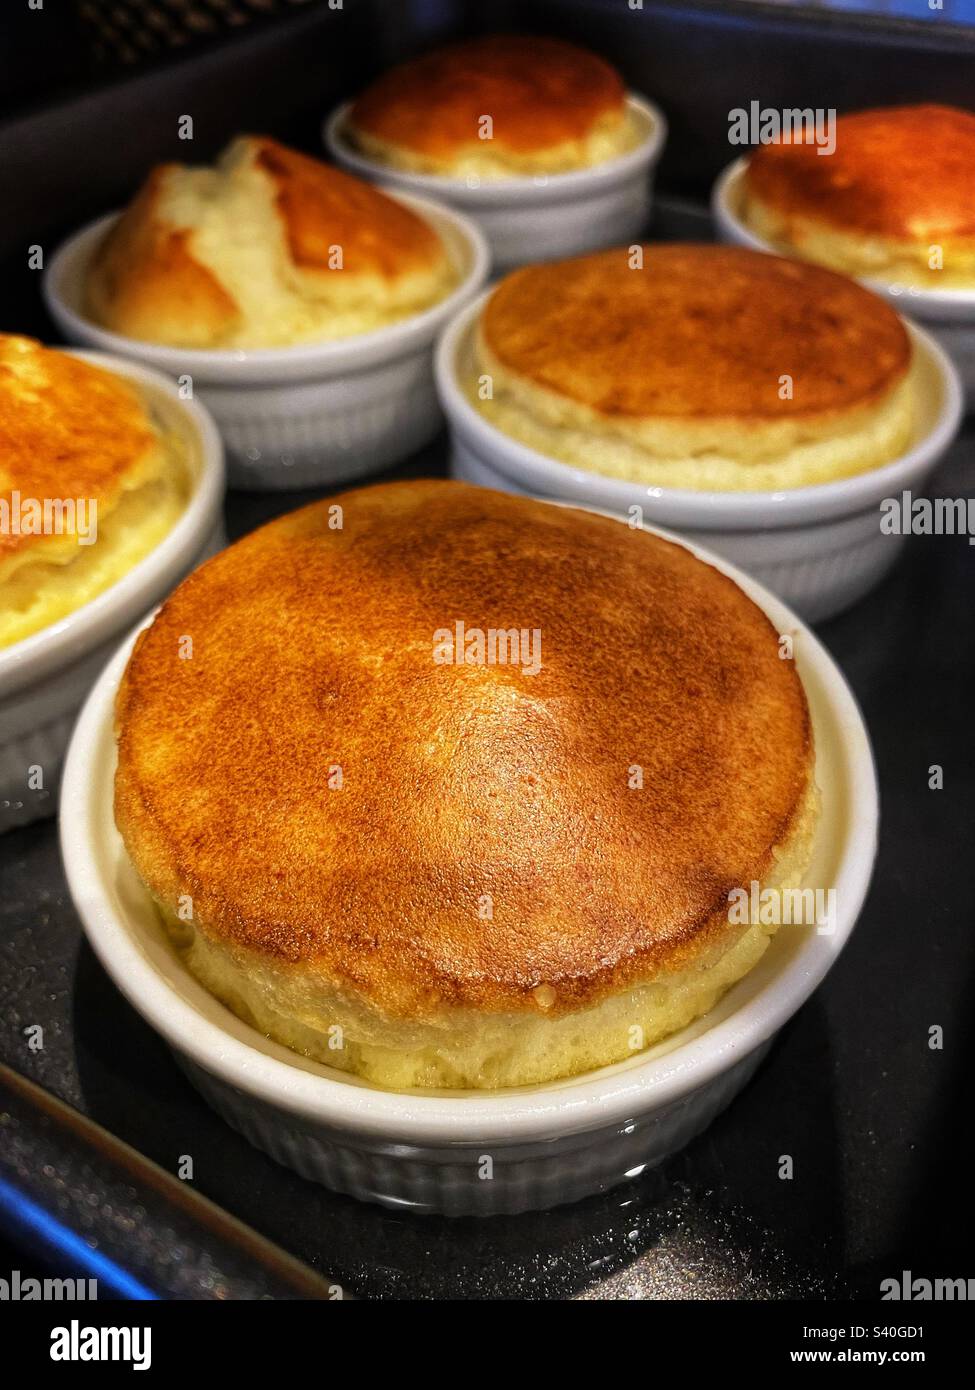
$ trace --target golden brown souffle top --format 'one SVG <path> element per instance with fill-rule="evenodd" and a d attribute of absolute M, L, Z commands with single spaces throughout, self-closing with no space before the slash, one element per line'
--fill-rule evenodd
<path fill-rule="evenodd" d="M 470 144 L 485 113 L 493 119 L 493 140 L 513 152 L 529 153 L 585 137 L 603 114 L 623 110 L 626 94 L 620 77 L 609 63 L 588 50 L 558 39 L 511 35 L 494 35 L 442 47 L 391 69 L 363 92 L 353 104 L 348 117 L 352 126 L 377 138 L 436 159 L 447 160 Z"/>
<path fill-rule="evenodd" d="M 276 212 L 287 245 L 291 270 L 325 279 L 329 246 L 341 245 L 345 272 L 349 277 L 374 275 L 387 279 L 433 268 L 446 256 L 440 237 L 424 219 L 366 182 L 263 136 L 244 136 L 237 143 L 272 184 Z M 141 189 L 97 248 L 89 271 L 88 304 L 97 321 L 121 333 L 153 341 L 161 324 L 170 332 L 183 330 L 188 322 L 198 327 L 202 347 L 221 334 L 232 332 L 240 321 L 240 307 L 211 269 L 194 252 L 194 228 L 172 225 L 165 212 L 169 182 L 184 171 L 178 164 L 162 164 L 151 171 Z"/>
<path fill-rule="evenodd" d="M 314 962 L 390 1015 L 417 1017 L 449 1005 L 497 1010 L 534 1007 L 531 992 L 542 979 L 557 988 L 563 1007 L 580 1007 L 668 965 L 676 967 L 727 934 L 727 892 L 766 874 L 804 799 L 811 767 L 811 731 L 805 696 L 792 660 L 780 660 L 777 632 L 736 584 L 674 544 L 604 517 L 447 481 L 414 481 L 353 490 L 284 516 L 233 545 L 185 579 L 138 641 L 117 695 L 116 819 L 137 869 L 156 897 L 173 906 L 189 893 L 202 931 L 286 962 Z M 510 665 L 445 665 L 433 661 L 434 633 L 459 621 L 471 627 L 540 629 L 542 666 L 535 676 Z M 643 768 L 643 790 L 628 787 L 633 764 Z M 343 769 L 342 790 L 327 785 L 332 766 Z M 478 911 L 483 894 L 493 895 L 493 919 Z M 343 508 L 342 530 L 328 525 L 335 504 Z M 193 637 L 193 658 L 179 659 L 185 636 Z"/>
<path fill-rule="evenodd" d="M 841 229 L 911 242 L 975 236 L 975 114 L 948 106 L 931 104 L 868 110 L 839 117 L 836 123 L 836 149 L 831 156 L 820 155 L 813 143 L 782 141 L 761 146 L 748 158 L 748 186 L 758 199 L 783 213 L 815 218 Z"/>
<path fill-rule="evenodd" d="M 909 370 L 912 346 L 903 324 L 892 308 L 849 278 L 812 265 L 740 248 L 676 243 L 642 247 L 643 268 L 634 268 L 630 248 L 617 248 L 570 260 L 525 267 L 505 277 L 492 294 L 483 313 L 482 330 L 487 346 L 504 367 L 543 388 L 575 400 L 608 417 L 664 417 L 741 420 L 841 414 L 879 399 Z M 778 387 L 783 373 L 793 376 L 795 397 L 783 400 Z"/>
<path fill-rule="evenodd" d="M 107 512 L 114 506 L 129 477 L 160 444 L 146 408 L 134 384 L 106 369 L 23 336 L 0 334 L 0 495 L 9 499 L 16 490 L 25 498 L 44 500 L 54 498 L 88 499 Z M 48 539 L 44 534 L 20 533 L 0 529 L 0 567 L 16 553 L 44 547 Z"/>
<path fill-rule="evenodd" d="M 437 233 L 421 216 L 368 183 L 319 160 L 303 155 L 267 137 L 252 137 L 258 165 L 274 184 L 278 211 L 284 223 L 292 261 L 296 266 L 321 269 L 324 252 L 332 242 L 342 246 L 345 263 L 352 271 L 394 277 L 416 267 L 426 270 L 443 257 L 443 246 Z"/>

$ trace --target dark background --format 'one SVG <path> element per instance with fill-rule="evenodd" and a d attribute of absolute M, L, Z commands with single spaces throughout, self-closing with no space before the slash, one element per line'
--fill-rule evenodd
<path fill-rule="evenodd" d="M 728 156 L 728 111 L 753 99 L 772 107 L 853 107 L 935 99 L 975 108 L 975 0 L 943 0 L 944 10 L 931 11 L 926 0 L 850 0 L 821 4 L 646 0 L 639 12 L 622 0 L 343 0 L 342 10 L 329 10 L 328 0 L 45 0 L 43 11 L 27 11 L 28 0 L 6 0 L 0 8 L 0 117 L 7 106 L 9 119 L 0 125 L 0 255 L 24 256 L 24 233 L 36 241 L 61 234 L 126 199 L 152 163 L 162 160 L 207 160 L 241 130 L 264 130 L 319 151 L 322 114 L 393 60 L 452 36 L 504 28 L 556 33 L 589 44 L 614 61 L 635 90 L 644 91 L 664 108 L 671 127 L 661 180 L 668 190 L 701 198 Z M 176 137 L 179 115 L 192 114 L 195 127 L 192 146 Z"/>
<path fill-rule="evenodd" d="M 887 1276 L 966 1277 L 971 1274 L 971 1153 L 968 1124 L 973 1056 L 971 990 L 975 951 L 971 880 L 975 794 L 972 730 L 974 549 L 961 537 L 912 538 L 901 566 L 867 601 L 819 630 L 863 705 L 879 765 L 883 812 L 880 855 L 872 890 L 853 940 L 826 983 L 784 1031 L 750 1087 L 702 1138 L 658 1171 L 606 1196 L 544 1214 L 479 1222 L 406 1217 L 337 1197 L 279 1168 L 226 1128 L 189 1087 L 161 1042 L 122 1001 L 84 943 L 60 873 L 53 824 L 29 827 L 0 838 L 0 1055 L 173 1171 L 179 1154 L 193 1153 L 199 1190 L 364 1297 L 868 1297 Z M 654 236 L 707 236 L 704 202 L 711 177 L 729 158 L 728 109 L 743 104 L 839 107 L 937 98 L 975 107 L 975 32 L 971 5 L 900 0 L 889 7 L 654 3 L 635 13 L 621 0 L 529 4 L 381 3 L 346 0 L 342 9 L 272 0 L 190 4 L 214 24 L 167 31 L 144 15 L 189 12 L 178 0 L 85 7 L 48 2 L 40 13 L 5 5 L 0 84 L 8 110 L 0 119 L 0 328 L 57 340 L 26 264 L 26 245 L 43 245 L 125 198 L 155 159 L 207 159 L 239 129 L 266 130 L 315 151 L 322 114 L 393 58 L 455 32 L 518 27 L 575 36 L 615 59 L 631 83 L 664 106 L 672 127 Z M 233 495 L 227 506 L 231 537 L 313 494 Z M 975 452 L 971 424 L 933 483 L 939 496 L 975 495 Z M 446 453 L 442 439 L 395 473 L 443 473 Z M 105 33 L 91 9 L 131 12 L 132 24 Z M 22 1030 L 35 1022 L 45 1026 L 45 1051 L 29 1053 Z M 175 138 L 180 114 L 196 121 L 192 147 Z M 945 790 L 928 790 L 928 768 L 944 766 Z M 781 1154 L 794 1157 L 795 1179 L 778 1179 Z M 0 1271 L 28 1262 L 0 1246 Z M 944 1028 L 944 1050 L 928 1049 L 928 1028 Z"/>

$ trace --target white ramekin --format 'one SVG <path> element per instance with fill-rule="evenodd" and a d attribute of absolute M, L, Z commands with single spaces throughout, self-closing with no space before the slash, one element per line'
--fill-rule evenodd
<path fill-rule="evenodd" d="M 224 490 L 223 450 L 217 430 L 206 411 L 193 402 L 180 399 L 177 387 L 156 372 L 99 352 L 77 352 L 72 354 L 135 382 L 163 424 L 192 441 L 190 455 L 192 491 L 187 506 L 171 530 L 151 552 L 109 588 L 57 622 L 0 651 L 0 831 L 54 812 L 62 763 L 72 727 L 88 689 L 125 632 L 202 560 L 224 544 L 222 505 Z M 43 789 L 30 790 L 27 771 L 35 765 L 43 770 Z"/>
<path fill-rule="evenodd" d="M 486 293 L 457 316 L 439 340 L 436 361 L 437 386 L 450 429 L 452 475 L 488 487 L 599 508 L 625 519 L 637 505 L 650 525 L 672 528 L 693 542 L 707 545 L 760 580 L 811 622 L 837 614 L 868 592 L 893 565 L 905 537 L 881 533 L 880 500 L 921 486 L 953 439 L 961 420 L 961 390 L 953 365 L 930 336 L 908 323 L 924 372 L 918 440 L 907 453 L 885 466 L 837 482 L 781 491 L 731 492 L 695 491 L 644 485 L 579 469 L 539 453 L 497 429 L 473 405 L 459 382 L 473 372 L 473 329 L 487 299 Z"/>
<path fill-rule="evenodd" d="M 588 169 L 546 176 L 483 181 L 477 184 L 461 179 L 396 170 L 363 155 L 351 144 L 345 129 L 351 102 L 338 107 L 325 121 L 323 131 L 324 144 L 335 161 L 356 174 L 409 193 L 421 194 L 460 210 L 479 224 L 489 244 L 495 269 L 503 270 L 524 263 L 556 259 L 627 242 L 641 235 L 649 217 L 654 174 L 665 144 L 668 125 L 662 111 L 644 97 L 631 93 L 627 99 L 629 113 L 641 132 L 639 144 L 625 154 Z"/>
<path fill-rule="evenodd" d="M 113 700 L 134 639 L 126 641 L 103 672 L 79 720 L 67 760 L 62 794 L 61 844 L 70 892 L 93 948 L 122 993 L 170 1045 L 190 1079 L 230 1125 L 279 1162 L 338 1191 L 405 1210 L 485 1215 L 546 1208 L 617 1185 L 680 1148 L 709 1124 L 749 1078 L 775 1033 L 809 996 L 838 956 L 862 907 L 875 855 L 878 820 L 877 784 L 868 737 L 852 694 L 826 650 L 789 610 L 749 578 L 705 552 L 695 552 L 733 578 L 766 612 L 779 631 L 794 633 L 794 652 L 808 697 L 816 743 L 816 776 L 824 801 L 806 883 L 836 889 L 835 931 L 820 935 L 815 927 L 782 927 L 759 963 L 703 1020 L 634 1059 L 562 1083 L 490 1093 L 390 1093 L 307 1060 L 266 1039 L 218 1003 L 190 976 L 168 944 L 114 826 L 112 809 L 115 756 L 112 722 Z"/>
<path fill-rule="evenodd" d="M 434 307 L 376 331 L 317 344 L 249 351 L 179 349 L 143 342 L 102 329 L 83 315 L 83 291 L 87 266 L 95 248 L 119 214 L 110 214 L 76 233 L 58 249 L 44 275 L 43 286 L 48 309 L 68 339 L 134 359 L 179 378 L 190 378 L 195 396 L 207 406 L 219 426 L 228 454 L 228 477 L 231 487 L 272 490 L 332 485 L 393 464 L 431 440 L 442 423 L 431 371 L 433 346 L 439 330 L 460 307 L 479 292 L 487 277 L 490 260 L 484 237 L 468 219 L 424 199 L 392 193 L 431 223 L 442 237 L 463 277 L 453 292 Z"/>
<path fill-rule="evenodd" d="M 975 290 L 955 289 L 934 290 L 863 277 L 861 283 L 888 300 L 896 310 L 921 321 L 955 362 L 970 410 L 975 408 Z M 712 193 L 712 216 L 721 240 L 768 253 L 784 255 L 789 254 L 758 237 L 741 218 L 743 183 L 748 157 L 740 157 L 726 167 L 716 181 Z"/>

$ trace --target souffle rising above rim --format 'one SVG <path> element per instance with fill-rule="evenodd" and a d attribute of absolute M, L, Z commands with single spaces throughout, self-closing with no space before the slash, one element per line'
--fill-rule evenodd
<path fill-rule="evenodd" d="M 749 156 L 742 181 L 740 217 L 749 229 L 776 249 L 860 278 L 931 290 L 975 290 L 975 113 L 944 105 L 928 104 L 867 110 L 839 116 L 835 124 L 835 152 L 823 156 L 811 142 L 780 141 L 761 146 Z"/>
<path fill-rule="evenodd" d="M 796 887 L 808 865 L 818 812 L 810 718 L 801 681 L 768 617 L 728 578 L 676 544 L 601 516 L 455 483 L 418 481 L 353 490 L 282 517 L 231 546 L 184 581 L 139 638 L 118 691 L 115 817 L 129 855 L 192 974 L 253 1027 L 302 1054 L 387 1088 L 487 1089 L 553 1081 L 630 1057 L 704 1014 L 763 955 L 774 927 L 741 919 L 729 907 L 736 889 Z"/>
<path fill-rule="evenodd" d="M 482 182 L 554 175 L 592 168 L 624 154 L 637 145 L 639 136 L 630 117 L 622 78 L 607 61 L 582 47 L 554 38 L 501 34 L 462 41 L 427 53 L 396 66 L 372 83 L 351 105 L 343 133 L 361 154 L 381 165 L 403 172 Z"/>
<path fill-rule="evenodd" d="M 327 342 L 376 331 L 435 306 L 455 289 L 461 275 L 438 231 L 419 213 L 364 181 L 265 137 L 243 135 L 232 142 L 213 166 L 159 165 L 95 250 L 87 275 L 84 309 L 93 322 L 116 333 L 151 344 L 209 351 L 266 349 Z"/>
<path fill-rule="evenodd" d="M 763 491 L 807 487 L 879 468 L 908 450 L 914 438 L 918 416 L 918 362 L 904 321 L 883 299 L 844 276 L 801 262 L 735 247 L 672 243 L 618 248 L 513 271 L 488 296 L 474 333 L 472 370 L 463 383 L 471 403 L 494 427 L 545 456 L 583 469 L 649 486 L 701 491 Z"/>
<path fill-rule="evenodd" d="M 21 336 L 0 334 L 0 648 L 8 647 L 65 618 L 121 579 L 168 534 L 187 505 L 191 488 L 190 445 L 179 431 L 163 424 L 148 392 L 119 372 Z"/>

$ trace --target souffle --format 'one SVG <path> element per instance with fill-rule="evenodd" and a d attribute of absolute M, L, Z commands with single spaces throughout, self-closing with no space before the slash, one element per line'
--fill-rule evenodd
<path fill-rule="evenodd" d="M 932 289 L 975 288 L 975 113 L 946 106 L 923 105 L 871 110 L 842 116 L 837 120 L 835 153 L 821 158 L 814 144 L 784 141 L 761 146 L 749 158 L 743 183 L 741 217 L 756 234 L 777 248 L 855 276 Z"/>
<path fill-rule="evenodd" d="M 591 52 L 561 40 L 513 35 L 497 35 L 454 44 L 401 64 L 378 79 L 353 104 L 346 123 L 346 135 L 368 157 L 398 170 L 456 178 L 503 179 L 560 173 L 589 168 L 624 153 L 638 142 L 628 113 L 624 85 L 611 65 Z"/>
<path fill-rule="evenodd" d="M 477 324 L 473 370 L 465 383 L 474 406 L 497 428 L 546 456 L 589 470 L 643 484 L 695 490 L 778 490 L 826 482 L 877 467 L 899 456 L 913 436 L 917 387 L 911 341 L 901 319 L 882 299 L 843 276 L 799 262 L 732 247 L 667 244 L 625 248 L 516 270 L 494 289 Z"/>
<path fill-rule="evenodd" d="M 798 885 L 808 863 L 818 810 L 810 719 L 801 680 L 767 617 L 734 582 L 677 545 L 605 517 L 450 482 L 416 481 L 353 490 L 275 520 L 209 561 L 180 585 L 137 641 L 117 694 L 115 816 L 128 853 L 193 975 L 239 1016 L 279 1044 L 388 1088 L 491 1088 L 552 1081 L 630 1057 L 703 1014 L 763 956 L 774 927 L 739 922 L 728 906 L 733 889 Z"/>
<path fill-rule="evenodd" d="M 447 246 L 433 226 L 401 202 L 324 163 L 295 152 L 268 138 L 242 137 L 233 142 L 212 169 L 169 164 L 157 167 L 95 252 L 86 281 L 86 309 L 94 321 L 118 333 L 157 344 L 200 349 L 259 349 L 330 340 L 373 331 L 429 308 L 451 292 L 459 277 Z"/>
<path fill-rule="evenodd" d="M 186 443 L 157 421 L 151 404 L 134 384 L 108 370 L 25 337 L 0 334 L 0 647 L 10 646 L 72 613 L 117 581 L 163 539 L 187 504 L 189 485 Z"/>

